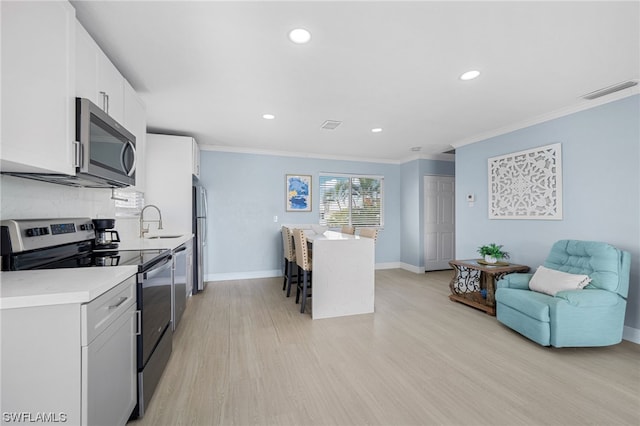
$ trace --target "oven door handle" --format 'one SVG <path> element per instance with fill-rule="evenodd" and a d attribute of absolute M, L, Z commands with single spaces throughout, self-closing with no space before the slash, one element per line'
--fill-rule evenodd
<path fill-rule="evenodd" d="M 167 256 L 151 267 L 143 272 L 143 279 L 147 279 L 149 275 L 149 274 L 154 275 L 159 270 L 165 267 L 166 264 L 172 263 L 172 260 L 173 256 L 169 254 Z"/>
<path fill-rule="evenodd" d="M 124 296 L 119 298 L 118 302 L 113 305 L 108 306 L 108 308 L 109 310 L 114 309 L 120 306 L 127 300 L 128 300 L 128 297 Z"/>
<path fill-rule="evenodd" d="M 141 310 L 137 310 L 135 311 L 136 315 L 136 336 L 140 336 L 142 333 L 142 321 L 141 316 L 142 312 Z"/>

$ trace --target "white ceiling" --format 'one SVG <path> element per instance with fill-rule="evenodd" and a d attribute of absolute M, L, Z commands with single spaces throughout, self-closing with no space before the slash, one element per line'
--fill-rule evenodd
<path fill-rule="evenodd" d="M 399 162 L 414 158 L 452 158 L 441 153 L 491 133 L 587 103 L 580 96 L 622 81 L 640 79 L 640 2 L 531 2 L 335 1 L 297 2 L 73 1 L 79 19 L 145 101 L 150 131 L 192 135 L 203 145 L 244 152 L 269 152 Z M 312 31 L 311 43 L 296 46 L 286 38 L 289 30 L 300 26 Z M 483 72 L 478 79 L 464 82 L 457 77 L 471 68 Z M 334 131 L 319 128 L 326 119 L 344 122 Z M 275 114 L 276 120 L 263 120 L 263 113 Z M 382 133 L 371 133 L 373 127 L 383 127 Z M 421 146 L 419 154 L 410 150 Z"/>

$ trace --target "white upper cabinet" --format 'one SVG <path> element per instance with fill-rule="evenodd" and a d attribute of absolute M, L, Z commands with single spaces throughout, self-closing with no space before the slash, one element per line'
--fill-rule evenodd
<path fill-rule="evenodd" d="M 200 178 L 200 150 L 199 146 L 195 140 L 196 139 L 192 139 L 192 173 L 195 177 Z"/>
<path fill-rule="evenodd" d="M 124 117 L 124 105 L 125 79 L 80 23 L 76 21 L 76 96 L 87 98 L 100 107 L 119 123 L 123 123 Z"/>
<path fill-rule="evenodd" d="M 146 109 L 144 104 L 132 87 L 126 80 L 124 83 L 124 119 L 123 124 L 126 129 L 133 133 L 136 138 L 136 185 L 132 189 L 142 192 L 145 190 L 145 177 L 146 173 L 145 168 L 146 134 Z"/>
<path fill-rule="evenodd" d="M 146 175 L 145 204 L 155 204 L 162 210 L 163 225 L 167 232 L 187 233 L 192 231 L 192 191 L 193 157 L 195 140 L 191 137 L 155 134 L 147 134 L 146 159 Z"/>
<path fill-rule="evenodd" d="M 99 49 L 95 42 L 81 24 L 77 20 L 75 24 L 76 42 L 76 60 L 75 64 L 76 94 L 77 97 L 86 98 L 99 105 L 97 94 L 97 77 L 98 73 L 97 52 Z"/>
<path fill-rule="evenodd" d="M 1 53 L 2 121 L 1 138 L 1 167 L 3 171 L 75 174 L 74 158 L 75 122 L 75 9 L 67 2 L 11 2 L 1 1 L 0 5 L 2 46 Z"/>
<path fill-rule="evenodd" d="M 104 53 L 100 50 L 98 53 L 98 73 L 97 77 L 98 105 L 119 123 L 122 123 L 124 119 L 124 86 L 125 80 L 116 68 Z"/>

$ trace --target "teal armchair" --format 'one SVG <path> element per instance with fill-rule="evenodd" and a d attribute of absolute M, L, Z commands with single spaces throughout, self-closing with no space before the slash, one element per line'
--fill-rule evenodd
<path fill-rule="evenodd" d="M 591 281 L 582 289 L 561 290 L 552 295 L 530 290 L 529 283 L 534 274 L 515 273 L 507 275 L 497 282 L 497 289 L 495 294 L 496 306 L 496 317 L 500 322 L 541 345 L 559 347 L 604 346 L 616 344 L 622 340 L 630 271 L 630 253 L 601 242 L 570 240 L 561 240 L 554 244 L 548 257 L 542 265 L 546 268 L 567 273 L 587 275 Z"/>

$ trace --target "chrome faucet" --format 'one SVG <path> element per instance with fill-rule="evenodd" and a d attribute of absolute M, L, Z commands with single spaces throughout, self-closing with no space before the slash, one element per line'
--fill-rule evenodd
<path fill-rule="evenodd" d="M 145 233 L 149 233 L 149 227 L 144 228 L 144 223 L 147 222 L 157 222 L 158 224 L 158 230 L 162 230 L 163 229 L 162 224 L 162 217 L 160 209 L 157 206 L 153 205 L 146 205 L 142 210 L 140 214 L 140 238 L 143 238 Z M 159 216 L 159 220 L 144 220 L 144 211 L 151 206 L 157 210 Z"/>

